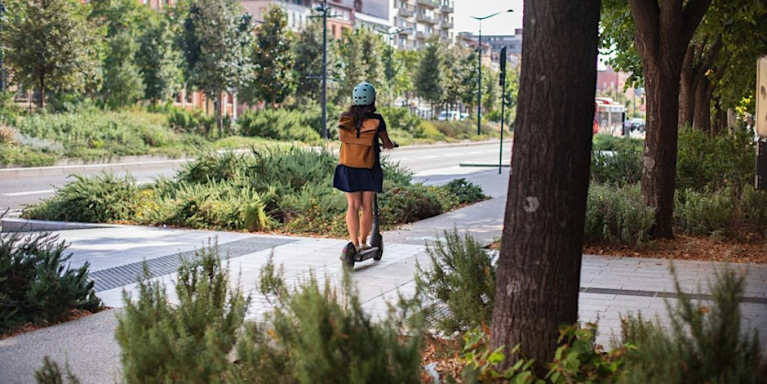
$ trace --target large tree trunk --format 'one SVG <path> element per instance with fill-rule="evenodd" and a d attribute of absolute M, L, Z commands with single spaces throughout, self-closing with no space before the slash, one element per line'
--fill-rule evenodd
<path fill-rule="evenodd" d="M 38 106 L 40 111 L 44 110 L 45 106 L 45 74 L 43 73 L 44 74 L 40 74 L 39 78 L 40 92 L 40 97 L 38 101 Z"/>
<path fill-rule="evenodd" d="M 643 168 L 641 188 L 645 204 L 655 210 L 655 221 L 650 235 L 656 238 L 673 238 L 673 211 L 679 116 L 679 94 L 681 70 L 688 44 L 709 5 L 712 0 L 667 0 L 660 3 L 656 0 L 629 0 L 636 30 L 635 45 L 642 61 L 645 72 L 647 96 L 647 117 Z"/>
<path fill-rule="evenodd" d="M 491 344 L 495 347 L 504 346 L 507 352 L 520 343 L 523 356 L 535 359 L 538 373 L 545 372 L 544 364 L 552 359 L 557 346 L 558 331 L 561 324 L 573 324 L 577 320 L 583 238 L 590 163 L 596 75 L 596 65 L 600 0 L 541 0 L 525 2 L 523 54 L 511 176 L 509 182 L 501 254 L 499 259 Z M 508 356 L 503 365 L 507 366 L 516 360 L 516 356 Z"/>
<path fill-rule="evenodd" d="M 711 101 L 713 93 L 713 86 L 707 77 L 703 76 L 700 82 L 696 84 L 695 95 L 694 116 L 693 120 L 695 128 L 707 133 L 709 133 L 711 129 Z"/>
<path fill-rule="evenodd" d="M 679 107 L 679 121 L 678 126 L 681 127 L 688 125 L 692 125 L 694 108 L 693 65 L 695 54 L 695 46 L 690 44 L 687 49 L 685 55 L 680 76 Z"/>

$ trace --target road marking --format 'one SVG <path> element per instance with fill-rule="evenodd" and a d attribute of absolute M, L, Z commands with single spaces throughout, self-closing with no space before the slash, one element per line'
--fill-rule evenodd
<path fill-rule="evenodd" d="M 440 156 L 433 155 L 431 156 L 425 156 L 417 158 L 418 159 L 427 159 L 436 158 Z"/>
<path fill-rule="evenodd" d="M 1 195 L 10 197 L 21 196 L 29 195 L 42 194 L 53 193 L 56 191 L 51 189 L 51 190 L 32 191 L 24 192 L 8 193 L 4 193 Z"/>

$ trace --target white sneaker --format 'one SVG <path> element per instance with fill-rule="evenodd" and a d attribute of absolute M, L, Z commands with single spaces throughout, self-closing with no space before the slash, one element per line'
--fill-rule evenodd
<path fill-rule="evenodd" d="M 366 243 L 362 243 L 358 246 L 357 251 L 358 253 L 371 248 L 371 246 Z"/>

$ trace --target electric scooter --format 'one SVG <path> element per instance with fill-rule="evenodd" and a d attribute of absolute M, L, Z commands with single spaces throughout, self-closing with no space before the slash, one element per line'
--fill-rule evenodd
<path fill-rule="evenodd" d="M 374 197 L 374 206 L 372 232 L 370 239 L 371 248 L 362 251 L 358 253 L 353 243 L 354 242 L 348 242 L 342 250 L 341 259 L 345 266 L 351 269 L 354 267 L 355 262 L 360 262 L 372 258 L 377 261 L 381 259 L 383 255 L 383 241 L 379 225 L 379 207 L 376 193 Z M 393 143 L 395 148 L 399 147 L 398 143 Z"/>
<path fill-rule="evenodd" d="M 378 218 L 379 208 L 376 194 L 374 198 L 374 209 L 373 216 L 372 233 L 370 237 L 370 242 L 371 248 L 362 251 L 358 253 L 353 242 L 348 242 L 342 250 L 341 259 L 345 266 L 349 268 L 353 268 L 355 263 L 367 260 L 371 258 L 377 261 L 381 259 L 383 255 L 383 240 L 380 231 Z"/>

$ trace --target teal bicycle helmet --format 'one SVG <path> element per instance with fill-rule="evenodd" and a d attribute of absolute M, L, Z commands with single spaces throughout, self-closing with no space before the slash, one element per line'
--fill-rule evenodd
<path fill-rule="evenodd" d="M 352 96 L 353 100 L 353 105 L 359 106 L 370 105 L 374 103 L 376 97 L 376 93 L 375 89 L 371 83 L 365 82 L 361 82 L 354 87 Z"/>

